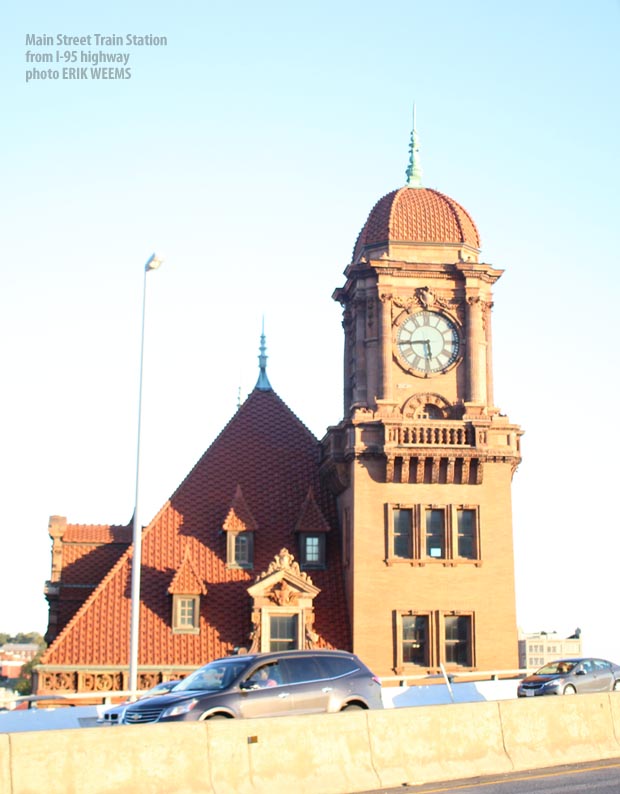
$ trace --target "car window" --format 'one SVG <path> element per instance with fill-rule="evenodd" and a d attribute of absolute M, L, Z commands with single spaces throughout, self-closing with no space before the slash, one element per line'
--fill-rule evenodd
<path fill-rule="evenodd" d="M 595 670 L 600 671 L 608 671 L 612 665 L 610 663 L 604 660 L 594 660 L 594 666 Z"/>
<path fill-rule="evenodd" d="M 175 691 L 206 690 L 221 690 L 227 688 L 232 682 L 236 678 L 251 664 L 251 659 L 246 660 L 230 662 L 215 661 L 195 671 L 184 679 L 175 687 Z"/>
<path fill-rule="evenodd" d="M 311 681 L 319 680 L 324 677 L 322 674 L 315 657 L 309 656 L 293 657 L 281 660 L 280 664 L 283 669 L 283 674 L 286 684 L 293 684 Z"/>
<path fill-rule="evenodd" d="M 319 664 L 323 672 L 325 678 L 334 678 L 346 675 L 354 672 L 360 669 L 358 664 L 352 659 L 336 656 L 318 656 Z"/>
<path fill-rule="evenodd" d="M 256 669 L 247 679 L 245 683 L 251 688 L 264 688 L 280 686 L 282 682 L 281 674 L 278 661 L 265 664 Z"/>

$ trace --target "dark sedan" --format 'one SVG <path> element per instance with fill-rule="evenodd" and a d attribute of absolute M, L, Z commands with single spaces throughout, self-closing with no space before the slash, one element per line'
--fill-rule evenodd
<path fill-rule="evenodd" d="M 614 691 L 620 690 L 620 666 L 606 660 L 598 658 L 570 658 L 547 663 L 535 673 L 524 678 L 519 685 L 517 691 L 518 697 L 528 697 L 544 695 L 573 695 L 579 693 L 588 693 Z"/>

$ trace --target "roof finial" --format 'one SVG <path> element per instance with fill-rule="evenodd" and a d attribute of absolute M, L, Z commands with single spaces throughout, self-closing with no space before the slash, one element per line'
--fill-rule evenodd
<path fill-rule="evenodd" d="M 259 376 L 255 388 L 262 391 L 272 391 L 272 388 L 267 376 L 266 371 L 267 360 L 264 329 L 264 318 L 263 316 L 260 343 L 259 364 Z"/>
<path fill-rule="evenodd" d="M 420 163 L 418 138 L 416 128 L 416 121 L 415 102 L 413 105 L 413 123 L 409 147 L 409 164 L 406 172 L 407 180 L 406 187 L 416 188 L 421 186 L 421 181 L 422 173 Z"/>

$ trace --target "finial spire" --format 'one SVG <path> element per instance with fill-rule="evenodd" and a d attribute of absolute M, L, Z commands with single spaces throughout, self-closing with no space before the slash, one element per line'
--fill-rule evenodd
<path fill-rule="evenodd" d="M 272 388 L 266 373 L 267 360 L 264 327 L 264 318 L 263 316 L 260 341 L 259 364 L 259 376 L 255 388 L 262 391 L 271 391 Z"/>
<path fill-rule="evenodd" d="M 416 119 L 415 102 L 413 105 L 413 122 L 409 147 L 409 163 L 406 173 L 407 179 L 406 186 L 414 188 L 421 187 L 422 183 L 421 181 L 422 175 L 419 153 L 419 146 L 416 128 Z"/>

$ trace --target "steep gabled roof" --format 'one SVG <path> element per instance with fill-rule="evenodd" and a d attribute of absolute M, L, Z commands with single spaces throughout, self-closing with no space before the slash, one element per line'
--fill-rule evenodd
<path fill-rule="evenodd" d="M 141 607 L 139 665 L 200 665 L 249 642 L 251 600 L 247 592 L 257 573 L 267 568 L 275 553 L 284 546 L 295 548 L 295 528 L 310 487 L 322 514 L 333 529 L 337 528 L 335 502 L 319 481 L 319 444 L 312 434 L 273 391 L 255 389 L 144 531 L 142 544 Z M 132 547 L 123 555 L 46 652 L 41 664 L 127 665 L 129 654 L 130 602 Z M 327 535 L 327 570 L 313 571 L 312 578 L 321 592 L 315 602 L 315 629 L 322 643 L 329 647 L 350 648 L 350 630 L 345 602 L 338 533 L 330 531 Z M 201 597 L 201 618 L 199 634 L 174 634 L 171 630 L 172 597 L 167 590 L 183 562 L 184 554 L 189 555 L 194 572 L 206 584 L 207 594 Z M 221 529 L 239 488 L 255 522 L 253 571 L 228 567 L 226 563 L 226 535 Z"/>

